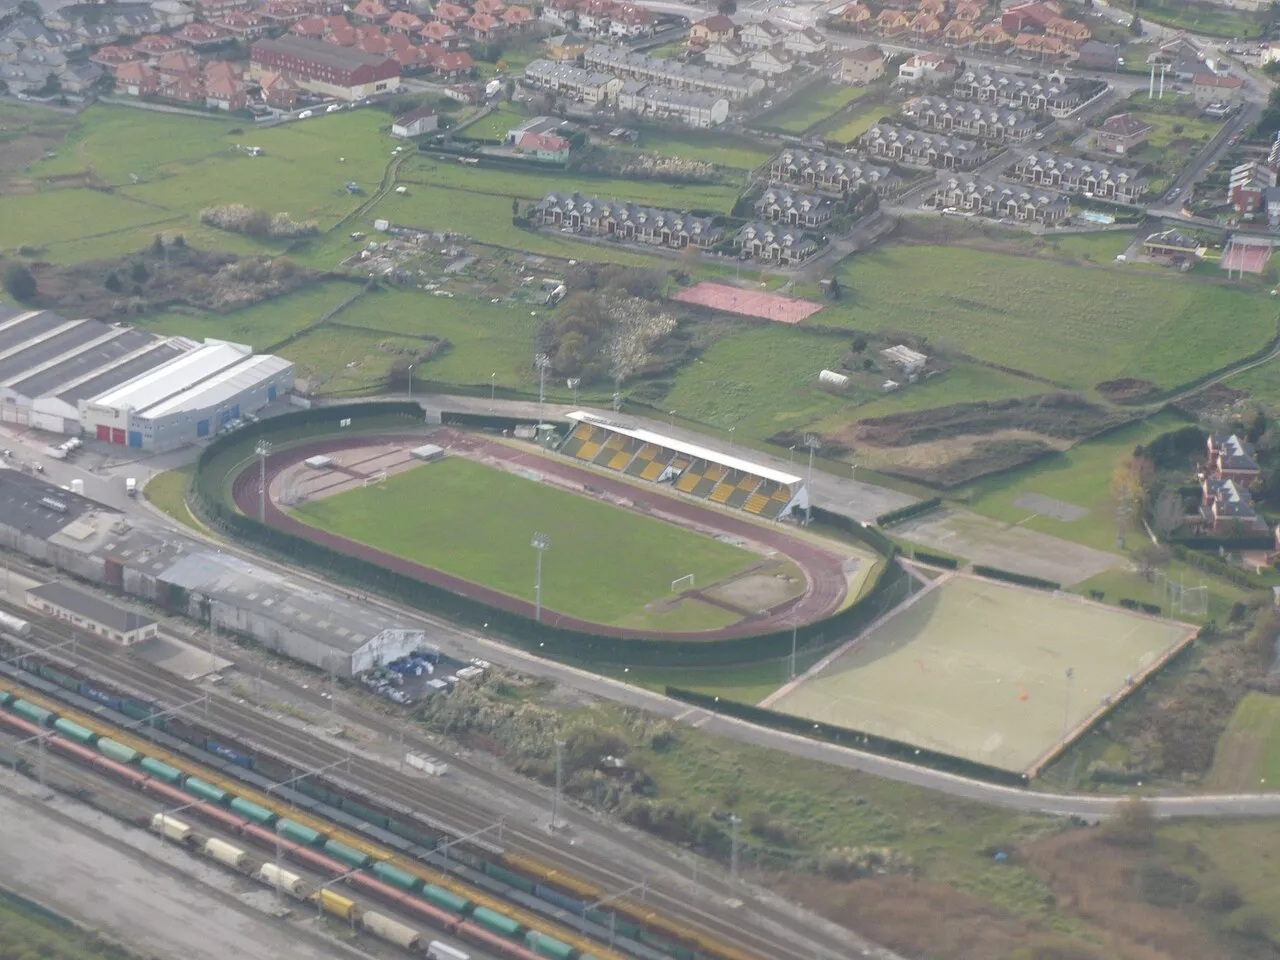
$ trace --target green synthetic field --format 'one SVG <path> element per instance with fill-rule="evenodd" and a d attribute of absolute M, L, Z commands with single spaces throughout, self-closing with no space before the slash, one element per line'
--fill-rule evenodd
<path fill-rule="evenodd" d="M 1098 709 L 1104 698 L 1122 695 L 1128 676 L 1137 676 L 1187 637 L 1190 628 L 1183 624 L 1155 620 L 1063 596 L 966 577 L 949 577 L 905 610 L 899 612 L 818 674 L 772 704 L 773 709 L 878 735 L 1018 773 L 1028 770 L 1060 741 L 1066 731 L 1077 727 Z M 1068 686 L 1067 669 L 1075 673 Z"/>
<path fill-rule="evenodd" d="M 299 507 L 294 513 L 304 522 L 528 601 L 534 601 L 535 553 L 530 542 L 535 531 L 547 534 L 551 543 L 543 558 L 543 606 L 548 610 L 605 624 L 632 622 L 650 602 L 670 599 L 672 581 L 692 573 L 699 589 L 744 571 L 760 559 L 757 554 L 518 475 L 453 457 L 389 477 L 384 483 L 349 491 Z M 691 630 L 706 623 L 699 613 Z M 684 629 L 683 624 L 668 622 L 667 629 Z"/>

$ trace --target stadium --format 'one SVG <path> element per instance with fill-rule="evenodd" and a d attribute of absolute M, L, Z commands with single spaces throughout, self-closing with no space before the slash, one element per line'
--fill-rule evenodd
<path fill-rule="evenodd" d="M 266 525 L 491 606 L 554 626 L 604 636 L 711 640 L 756 635 L 829 618 L 853 600 L 881 559 L 868 549 L 814 539 L 776 522 L 806 509 L 808 493 L 801 477 L 580 410 L 555 432 L 544 425 L 541 443 L 441 426 L 426 433 L 328 435 L 270 453 L 264 465 L 246 462 L 231 485 L 236 508 L 247 517 L 263 512 Z M 260 496 L 262 468 L 267 495 Z"/>

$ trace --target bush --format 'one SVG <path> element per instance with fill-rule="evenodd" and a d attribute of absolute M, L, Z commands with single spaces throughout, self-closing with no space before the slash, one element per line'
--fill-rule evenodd
<path fill-rule="evenodd" d="M 887 527 L 924 514 L 940 507 L 942 502 L 941 497 L 935 497 L 917 502 L 877 516 L 875 522 L 879 527 Z"/>
<path fill-rule="evenodd" d="M 228 204 L 206 208 L 200 212 L 201 222 L 217 228 L 253 237 L 292 238 L 317 235 L 320 231 L 317 221 L 295 221 L 286 213 L 271 214 L 266 211 L 247 207 L 242 204 Z"/>
<path fill-rule="evenodd" d="M 3 284 L 6 291 L 16 300 L 20 302 L 27 302 L 34 298 L 38 291 L 35 277 L 24 264 L 14 262 L 8 265 L 5 270 L 3 278 Z"/>
<path fill-rule="evenodd" d="M 1101 836 L 1108 843 L 1115 845 L 1138 849 L 1152 846 L 1155 839 L 1156 820 L 1152 806 L 1148 801 L 1136 796 L 1128 799 L 1117 806 L 1115 815 L 1104 823 L 1100 829 Z"/>
<path fill-rule="evenodd" d="M 983 565 L 974 565 L 973 571 L 980 576 L 1001 580 L 1025 586 L 1056 591 L 1062 588 L 1060 583 L 1037 577 L 1017 573 Z"/>

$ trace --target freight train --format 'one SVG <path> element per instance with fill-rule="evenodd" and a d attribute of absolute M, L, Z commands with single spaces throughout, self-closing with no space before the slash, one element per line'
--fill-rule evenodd
<path fill-rule="evenodd" d="M 210 765 L 305 810 L 318 809 L 324 816 L 408 855 L 422 858 L 470 883 L 555 921 L 566 923 L 600 939 L 610 940 L 642 960 L 755 960 L 759 959 L 662 915 L 643 904 L 614 898 L 605 910 L 594 905 L 610 897 L 607 891 L 533 859 L 476 838 L 457 844 L 452 829 L 392 802 L 380 801 L 358 787 L 335 778 L 311 775 L 274 757 L 262 746 L 238 739 L 234 735 L 172 717 L 155 716 L 164 710 L 150 701 L 115 689 L 112 685 L 84 677 L 74 666 L 48 654 L 27 663 L 30 670 L 62 690 L 90 700 L 143 725 L 138 732 L 202 764 Z M 424 852 L 446 849 L 446 856 L 423 857 Z"/>

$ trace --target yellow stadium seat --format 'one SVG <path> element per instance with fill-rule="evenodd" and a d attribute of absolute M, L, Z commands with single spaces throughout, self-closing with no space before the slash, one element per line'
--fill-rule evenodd
<path fill-rule="evenodd" d="M 676 485 L 677 489 L 683 492 L 691 492 L 694 488 L 704 477 L 696 473 L 689 471 L 682 475 Z"/>
<path fill-rule="evenodd" d="M 630 461 L 632 455 L 624 451 L 618 453 L 611 459 L 607 465 L 609 469 L 618 470 L 624 469 Z"/>
<path fill-rule="evenodd" d="M 769 498 L 758 494 L 752 494 L 745 502 L 743 509 L 750 513 L 759 514 L 769 502 Z"/>
<path fill-rule="evenodd" d="M 589 460 L 597 454 L 601 448 L 599 444 L 593 442 L 583 443 L 583 445 L 577 453 L 577 457 L 584 460 Z"/>
<path fill-rule="evenodd" d="M 722 482 L 714 488 L 710 495 L 709 499 L 715 502 L 722 503 L 726 502 L 736 488 L 734 485 Z"/>
<path fill-rule="evenodd" d="M 656 481 L 661 475 L 666 466 L 659 461 L 653 461 L 646 466 L 640 475 L 642 479 L 650 481 Z"/>

